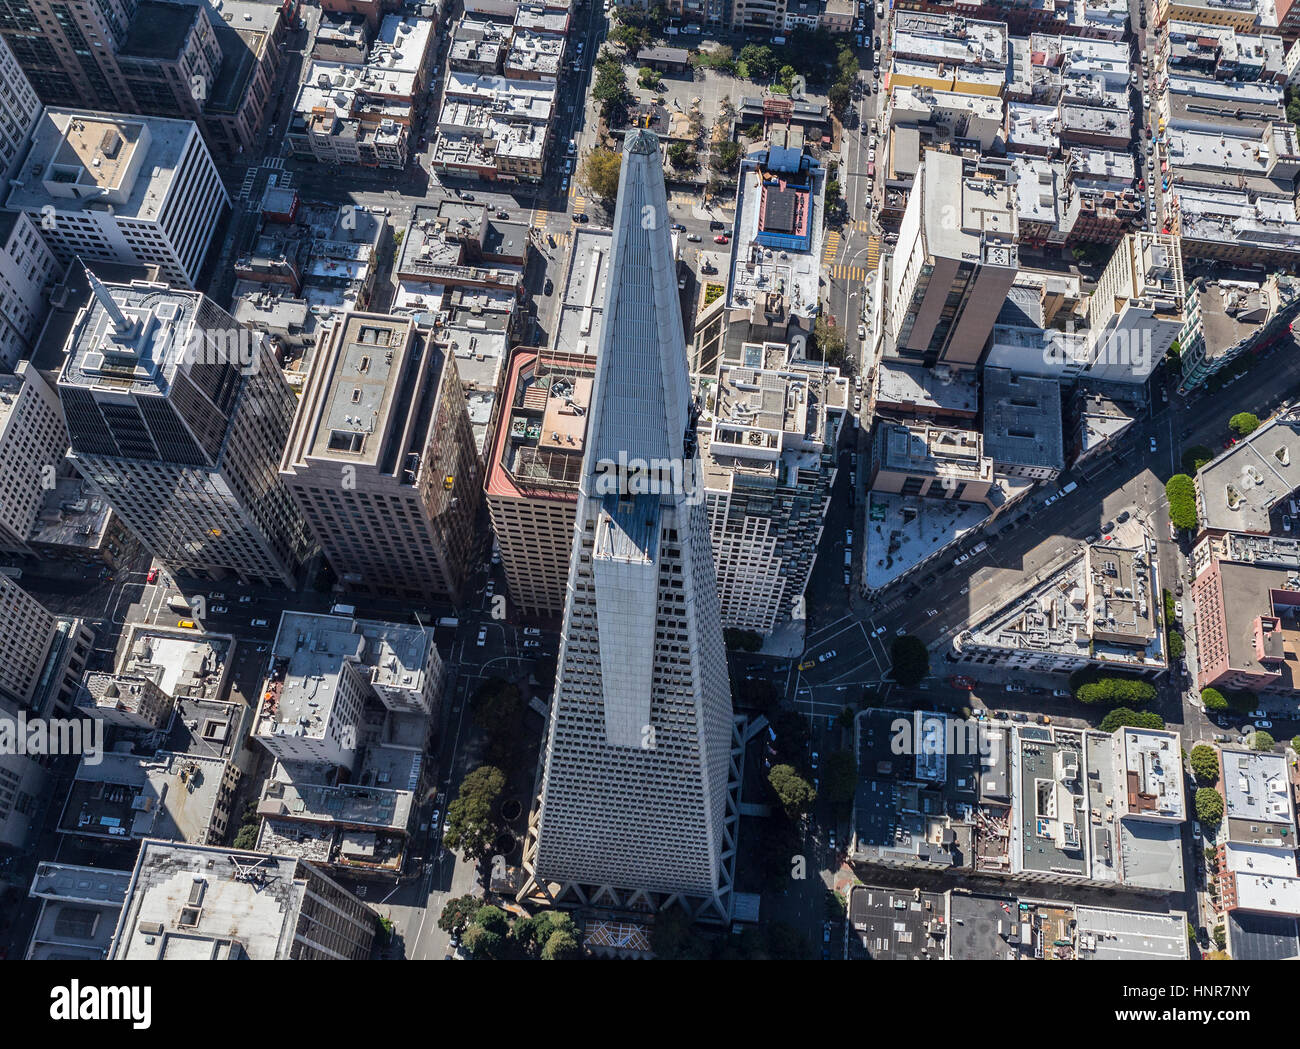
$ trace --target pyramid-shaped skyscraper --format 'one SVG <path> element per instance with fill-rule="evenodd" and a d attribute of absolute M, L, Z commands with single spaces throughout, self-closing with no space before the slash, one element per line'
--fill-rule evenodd
<path fill-rule="evenodd" d="M 535 844 L 526 856 L 534 890 L 575 890 L 583 899 L 625 901 L 639 893 L 683 895 L 721 903 L 725 855 L 731 847 L 726 822 L 732 710 L 709 525 L 698 474 L 695 426 L 659 143 L 655 135 L 638 129 L 626 137 L 615 218 L 612 257 L 577 513 L 556 687 L 548 733 L 539 807 L 534 815 Z"/>

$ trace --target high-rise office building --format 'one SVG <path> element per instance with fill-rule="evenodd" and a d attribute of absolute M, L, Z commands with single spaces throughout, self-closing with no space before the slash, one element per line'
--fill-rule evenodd
<path fill-rule="evenodd" d="M 350 588 L 403 597 L 443 596 L 459 604 L 468 572 L 474 567 L 475 521 L 482 496 L 481 471 L 456 360 L 409 318 L 349 312 L 336 321 L 318 354 L 281 468 L 281 476 L 341 583 Z"/>
<path fill-rule="evenodd" d="M 61 278 L 65 270 L 46 243 L 38 225 L 26 213 L 0 210 L 0 368 L 15 370 L 18 360 L 31 354 L 49 310 L 51 289 Z"/>
<path fill-rule="evenodd" d="M 369 956 L 377 926 L 375 913 L 357 897 L 309 863 L 295 857 L 149 839 L 141 843 L 118 925 L 108 952 L 109 960 L 364 960 Z"/>
<path fill-rule="evenodd" d="M 58 261 L 67 264 L 75 257 L 140 265 L 157 265 L 162 276 L 174 284 L 191 288 L 197 280 L 221 216 L 229 202 L 211 155 L 192 121 L 73 110 L 46 109 L 36 127 L 31 147 L 11 184 L 7 207 L 27 213 Z"/>
<path fill-rule="evenodd" d="M 976 367 L 1018 271 L 1017 235 L 1018 217 L 1015 187 L 991 178 L 963 177 L 962 157 L 930 150 L 926 152 L 900 228 L 888 285 L 888 332 L 898 355 L 929 365 L 944 363 L 962 367 Z"/>
<path fill-rule="evenodd" d="M 705 410 L 700 423 L 701 461 L 724 626 L 767 633 L 793 618 L 802 618 L 801 601 L 813 566 L 836 473 L 836 445 L 850 406 L 850 384 L 836 368 L 803 359 L 788 345 L 748 343 L 724 349 L 716 375 L 696 377 Z"/>
<path fill-rule="evenodd" d="M 106 286 L 89 274 L 94 295 L 73 325 L 57 386 L 71 441 L 70 457 L 79 471 L 151 551 L 176 572 L 214 580 L 235 574 L 242 580 L 296 588 L 309 542 L 302 519 L 276 472 L 292 426 L 296 401 L 262 335 L 243 327 L 204 295 L 146 283 Z"/>
<path fill-rule="evenodd" d="M 6 180 L 12 176 L 26 149 L 32 132 L 43 108 L 38 96 L 13 53 L 6 43 L 4 37 L 0 34 L 0 179 Z"/>
<path fill-rule="evenodd" d="M 282 5 L 251 0 L 228 0 L 214 5 L 204 0 L 101 0 L 96 4 L 65 3 L 60 0 L 0 0 L 0 34 L 45 105 L 186 118 L 196 122 L 211 147 L 232 155 L 253 145 L 259 137 L 286 30 Z"/>
<path fill-rule="evenodd" d="M 725 916 L 729 889 L 725 858 L 731 833 L 727 803 L 732 710 L 708 520 L 698 479 L 697 408 L 691 396 L 658 137 L 640 129 L 626 136 L 615 219 L 612 257 L 583 464 L 562 641 L 535 827 L 524 856 L 530 877 L 520 896 L 618 901 L 639 894 L 682 894 Z"/>
<path fill-rule="evenodd" d="M 0 573 L 0 698 L 24 707 L 32 704 L 40 675 L 55 638 L 56 619 L 41 603 L 31 596 L 7 575 Z"/>
<path fill-rule="evenodd" d="M 572 550 L 575 516 L 595 367 L 595 356 L 519 346 L 513 353 L 509 364 L 501 420 L 494 434 L 485 481 L 486 499 L 512 601 L 527 615 L 555 616 L 563 612 Z"/>
<path fill-rule="evenodd" d="M 28 361 L 19 361 L 16 375 L 0 375 L 0 550 L 20 554 L 31 553 L 26 542 L 41 510 L 45 494 L 55 487 L 57 467 L 61 464 L 67 449 L 67 435 L 57 397 Z"/>

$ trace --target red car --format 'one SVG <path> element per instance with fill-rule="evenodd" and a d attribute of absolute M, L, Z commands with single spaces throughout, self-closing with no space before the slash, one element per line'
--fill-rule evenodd
<path fill-rule="evenodd" d="M 147 576 L 147 583 L 154 584 L 157 580 L 158 574 L 158 570 L 155 568 L 150 570 Z"/>
<path fill-rule="evenodd" d="M 949 678 L 950 683 L 954 688 L 958 688 L 966 690 L 972 690 L 974 686 L 974 681 L 968 677 L 957 675 Z"/>
<path fill-rule="evenodd" d="M 722 244 L 727 244 L 729 241 L 729 237 L 725 235 L 719 235 L 714 238 L 715 243 Z"/>

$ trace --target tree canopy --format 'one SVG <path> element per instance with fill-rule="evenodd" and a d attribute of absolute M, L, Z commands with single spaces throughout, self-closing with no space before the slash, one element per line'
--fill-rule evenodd
<path fill-rule="evenodd" d="M 826 758 L 821 778 L 821 795 L 834 806 L 842 809 L 851 803 L 857 783 L 858 766 L 852 752 L 841 750 L 830 753 Z"/>
<path fill-rule="evenodd" d="M 1187 474 L 1174 474 L 1166 483 L 1166 496 L 1169 506 L 1170 520 L 1176 528 L 1195 532 L 1198 528 L 1198 518 L 1196 508 L 1195 481 Z"/>
<path fill-rule="evenodd" d="M 1122 727 L 1134 727 L 1154 729 L 1163 729 L 1165 725 L 1164 720 L 1154 712 L 1148 711 L 1136 711 L 1123 707 L 1117 707 L 1107 713 L 1100 723 L 1099 727 L 1100 731 L 1111 733 Z"/>
<path fill-rule="evenodd" d="M 505 775 L 500 769 L 490 766 L 482 766 L 469 773 L 463 780 L 457 798 L 448 805 L 444 841 L 450 849 L 461 852 L 467 860 L 480 860 L 488 855 L 497 831 L 492 815 L 492 810 L 505 785 Z"/>
<path fill-rule="evenodd" d="M 1205 744 L 1197 744 L 1189 754 L 1189 764 L 1198 781 L 1208 786 L 1212 786 L 1219 778 L 1219 762 L 1217 753 L 1213 748 Z"/>
<path fill-rule="evenodd" d="M 818 795 L 811 784 L 801 777 L 793 766 L 786 764 L 779 764 L 772 767 L 768 777 L 769 783 L 784 811 L 790 818 L 795 818 L 810 810 Z"/>
<path fill-rule="evenodd" d="M 1229 428 L 1240 437 L 1244 437 L 1254 432 L 1260 426 L 1260 420 L 1256 414 L 1248 412 L 1241 412 L 1233 415 L 1229 420 Z"/>
<path fill-rule="evenodd" d="M 1200 822 L 1209 826 L 1217 825 L 1221 821 L 1224 810 L 1222 797 L 1212 787 L 1202 787 L 1197 789 L 1194 798 L 1194 805 L 1197 818 Z"/>
<path fill-rule="evenodd" d="M 581 167 L 580 180 L 597 198 L 607 201 L 614 200 L 617 195 L 621 162 L 621 155 L 605 148 L 596 148 L 589 151 L 583 159 Z"/>
<path fill-rule="evenodd" d="M 890 650 L 893 678 L 901 687 L 914 687 L 928 675 L 930 670 L 929 653 L 923 641 L 916 636 L 908 634 L 893 639 Z"/>

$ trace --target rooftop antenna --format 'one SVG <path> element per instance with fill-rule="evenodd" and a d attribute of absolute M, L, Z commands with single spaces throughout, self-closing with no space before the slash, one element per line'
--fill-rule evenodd
<path fill-rule="evenodd" d="M 112 319 L 115 335 L 121 338 L 131 335 L 134 331 L 135 326 L 125 315 L 108 290 L 78 256 L 77 261 L 81 264 L 86 275 L 88 284 L 91 291 L 100 304 Z"/>

